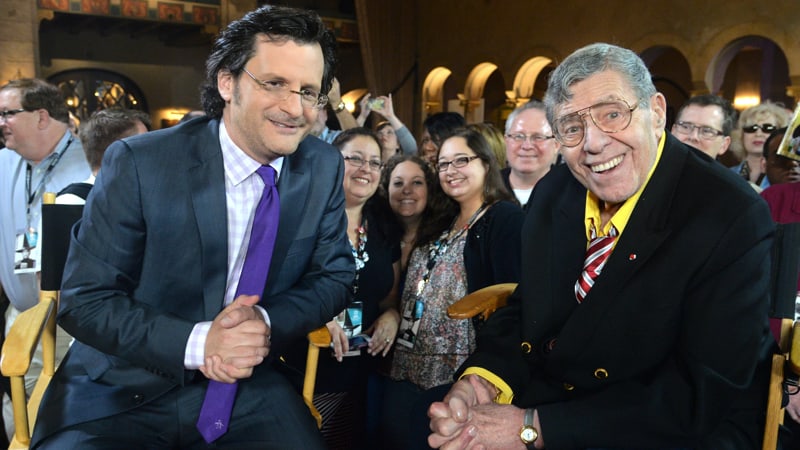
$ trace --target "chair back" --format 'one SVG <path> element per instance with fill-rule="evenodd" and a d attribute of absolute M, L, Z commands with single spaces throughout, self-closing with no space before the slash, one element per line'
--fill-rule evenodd
<path fill-rule="evenodd" d="M 41 289 L 47 291 L 55 291 L 60 289 L 64 269 L 71 239 L 71 229 L 80 218 L 83 210 L 83 205 L 72 205 L 52 204 L 44 203 L 42 209 Z"/>

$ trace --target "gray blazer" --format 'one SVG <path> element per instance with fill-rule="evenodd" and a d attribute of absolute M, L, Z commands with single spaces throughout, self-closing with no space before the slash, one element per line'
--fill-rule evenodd
<path fill-rule="evenodd" d="M 183 369 L 185 345 L 195 323 L 212 320 L 222 308 L 227 274 L 227 222 L 223 162 L 216 120 L 205 119 L 115 142 L 107 151 L 97 182 L 88 199 L 82 220 L 75 228 L 63 283 L 59 322 L 76 340 L 45 394 L 34 434 L 34 442 L 70 424 L 93 420 L 134 408 L 194 379 L 195 371 Z M 279 354 L 281 347 L 321 325 L 345 307 L 355 268 L 347 239 L 342 186 L 343 162 L 336 149 L 310 136 L 303 141 L 295 153 L 285 158 L 278 185 L 281 203 L 280 223 L 267 284 L 261 302 L 274 324 L 271 354 Z M 244 384 L 259 376 L 257 371 Z"/>

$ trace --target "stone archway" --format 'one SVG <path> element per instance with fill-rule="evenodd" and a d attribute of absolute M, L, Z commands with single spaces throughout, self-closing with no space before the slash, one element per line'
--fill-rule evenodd
<path fill-rule="evenodd" d="M 545 67 L 552 64 L 553 60 L 549 58 L 541 56 L 537 56 L 527 60 L 516 73 L 512 90 L 505 92 L 510 106 L 516 107 L 521 105 L 528 101 L 533 97 L 534 89 L 538 77 Z"/>
<path fill-rule="evenodd" d="M 483 62 L 476 65 L 472 70 L 468 76 L 465 85 L 464 95 L 459 97 L 462 107 L 464 108 L 463 113 L 467 123 L 471 123 L 482 122 L 484 119 L 486 102 L 484 98 L 484 89 L 488 80 L 493 74 L 498 73 L 498 66 L 492 63 L 487 62 Z"/>
<path fill-rule="evenodd" d="M 422 94 L 422 117 L 424 118 L 435 113 L 444 111 L 444 87 L 445 83 L 452 73 L 451 70 L 445 67 L 440 66 L 431 70 L 426 77 L 423 85 Z"/>

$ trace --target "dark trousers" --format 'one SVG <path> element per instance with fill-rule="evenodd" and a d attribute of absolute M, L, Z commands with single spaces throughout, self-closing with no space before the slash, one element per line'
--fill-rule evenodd
<path fill-rule="evenodd" d="M 426 440 L 431 433 L 429 424 L 430 420 L 427 415 L 427 411 L 431 403 L 442 400 L 453 384 L 444 385 L 425 390 L 410 382 L 387 380 L 385 387 L 383 409 L 379 431 L 383 437 L 380 448 L 387 450 L 420 450 L 431 449 Z"/>
<path fill-rule="evenodd" d="M 273 369 L 259 370 L 258 380 L 239 383 L 238 391 L 228 432 L 212 444 L 206 444 L 195 427 L 199 411 L 205 396 L 207 381 L 200 382 L 175 389 L 155 400 L 135 409 L 113 416 L 68 427 L 47 438 L 35 448 L 46 450 L 79 449 L 243 449 L 324 449 L 325 445 L 314 421 L 302 399 L 283 376 Z"/>

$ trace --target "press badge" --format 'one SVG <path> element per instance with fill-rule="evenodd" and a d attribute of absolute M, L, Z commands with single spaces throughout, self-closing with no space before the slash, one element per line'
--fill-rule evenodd
<path fill-rule="evenodd" d="M 413 348 L 415 344 L 421 320 L 424 310 L 424 303 L 421 297 L 415 295 L 408 300 L 404 305 L 401 322 L 397 339 L 397 343 L 408 348 Z"/>
<path fill-rule="evenodd" d="M 39 253 L 37 248 L 38 240 L 38 233 L 34 228 L 30 228 L 24 233 L 18 234 L 16 238 L 14 258 L 14 273 L 17 274 L 37 272 L 38 268 L 37 262 Z"/>

